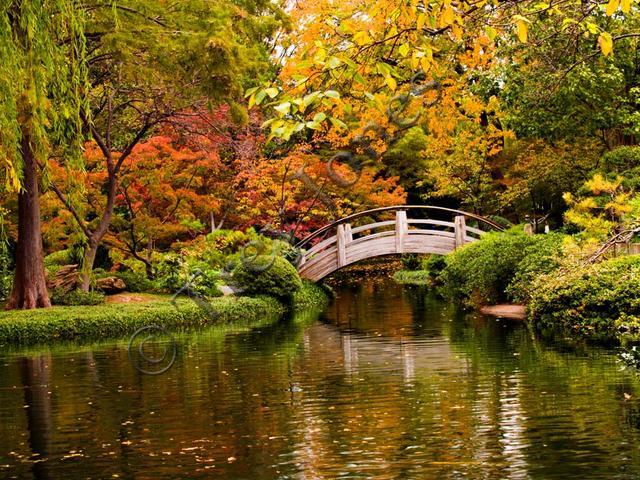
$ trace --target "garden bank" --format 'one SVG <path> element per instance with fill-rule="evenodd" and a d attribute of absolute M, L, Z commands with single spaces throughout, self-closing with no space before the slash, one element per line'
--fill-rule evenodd
<path fill-rule="evenodd" d="M 179 297 L 174 303 L 169 295 L 149 296 L 148 301 L 136 303 L 109 303 L 92 306 L 55 306 L 47 309 L 7 311 L 0 312 L 0 345 L 31 345 L 73 340 L 86 341 L 121 338 L 132 334 L 139 328 L 150 325 L 159 325 L 170 331 L 179 331 L 216 325 L 231 324 L 237 322 L 263 324 L 266 318 L 274 323 L 290 310 L 321 308 L 327 304 L 329 297 L 322 288 L 312 283 L 304 282 L 301 288 L 287 301 L 265 296 L 220 297 L 207 300 L 207 304 L 201 304 L 187 297 Z"/>

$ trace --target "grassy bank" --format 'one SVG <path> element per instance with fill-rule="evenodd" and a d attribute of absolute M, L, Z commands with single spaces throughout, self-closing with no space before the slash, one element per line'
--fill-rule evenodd
<path fill-rule="evenodd" d="M 169 296 L 149 296 L 148 301 L 137 303 L 74 307 L 54 307 L 47 309 L 24 311 L 10 311 L 0 313 L 0 345 L 28 345 L 68 340 L 91 340 L 123 337 L 131 334 L 138 328 L 152 324 L 160 325 L 170 330 L 177 331 L 229 323 L 239 320 L 253 322 L 264 322 L 265 317 L 275 321 L 290 309 L 302 309 L 326 304 L 328 297 L 320 287 L 306 282 L 302 289 L 294 295 L 292 305 L 287 305 L 273 298 L 264 296 L 250 297 L 228 297 L 212 299 L 205 309 L 189 298 L 179 298 L 174 306 Z"/>
<path fill-rule="evenodd" d="M 400 284 L 415 285 L 429 285 L 431 282 L 431 277 L 429 271 L 425 270 L 399 270 L 393 274 L 393 278 L 396 282 Z"/>

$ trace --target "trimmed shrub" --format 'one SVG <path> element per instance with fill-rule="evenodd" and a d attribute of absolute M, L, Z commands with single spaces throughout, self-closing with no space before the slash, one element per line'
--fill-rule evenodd
<path fill-rule="evenodd" d="M 51 292 L 50 299 L 53 305 L 78 306 L 98 305 L 104 303 L 105 294 L 95 291 L 84 292 L 79 290 L 74 290 L 66 293 L 63 289 L 56 289 Z"/>
<path fill-rule="evenodd" d="M 127 291 L 133 293 L 150 292 L 155 290 L 155 286 L 154 282 L 148 279 L 144 274 L 132 271 L 113 272 L 113 276 L 117 277 L 125 282 Z"/>
<path fill-rule="evenodd" d="M 250 258 L 245 261 L 240 261 L 233 272 L 233 279 L 239 287 L 249 294 L 262 294 L 272 296 L 279 299 L 288 300 L 302 287 L 302 282 L 295 268 L 285 259 L 277 256 L 259 255 L 260 256 Z"/>
<path fill-rule="evenodd" d="M 477 306 L 517 300 L 524 301 L 528 295 L 527 290 L 520 292 L 526 283 L 537 274 L 548 272 L 557 265 L 554 259 L 562 240 L 560 235 L 541 235 L 529 236 L 522 233 L 519 228 L 506 232 L 488 233 L 480 240 L 454 252 L 446 257 L 446 265 L 440 276 L 445 285 L 445 294 L 470 306 Z"/>
<path fill-rule="evenodd" d="M 524 248 L 523 257 L 517 265 L 513 276 L 507 288 L 507 295 L 510 300 L 521 303 L 525 303 L 529 301 L 533 282 L 539 275 L 548 273 L 557 269 L 559 265 L 558 258 L 561 254 L 564 235 L 555 232 L 544 235 L 537 235 L 532 237 L 532 243 Z"/>
<path fill-rule="evenodd" d="M 577 266 L 569 270 L 540 276 L 534 283 L 531 290 L 531 298 L 528 309 L 534 324 L 543 329 L 565 329 L 584 335 L 610 336 L 620 331 L 638 334 L 640 331 L 640 256 L 628 256 L 609 260 L 593 265 Z"/>
<path fill-rule="evenodd" d="M 192 299 L 178 298 L 173 305 L 170 297 L 158 297 L 143 303 L 107 304 L 91 307 L 54 307 L 46 309 L 28 310 L 0 311 L 0 345 L 30 345 L 44 343 L 48 345 L 57 340 L 87 340 L 122 337 L 131 334 L 139 328 L 153 324 L 161 325 L 169 330 L 180 330 L 241 321 L 253 323 L 276 320 L 286 311 L 285 305 L 272 298 L 264 297 L 225 297 L 211 300 L 209 308 L 204 308 Z M 296 293 L 294 307 L 301 306 L 307 307 L 326 305 L 327 297 L 320 287 L 305 283 L 302 290 Z"/>
<path fill-rule="evenodd" d="M 423 269 L 428 272 L 429 277 L 434 281 L 437 281 L 440 275 L 446 266 L 447 264 L 447 258 L 442 255 L 437 255 L 433 254 L 428 257 L 423 263 Z"/>
<path fill-rule="evenodd" d="M 51 253 L 44 258 L 44 263 L 45 267 L 62 266 L 68 265 L 74 263 L 71 261 L 70 250 L 66 249 Z"/>

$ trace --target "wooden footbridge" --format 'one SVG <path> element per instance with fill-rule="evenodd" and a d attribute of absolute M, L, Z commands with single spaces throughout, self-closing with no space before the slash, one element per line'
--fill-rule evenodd
<path fill-rule="evenodd" d="M 434 254 L 446 254 L 464 245 L 475 241 L 488 230 L 503 230 L 498 224 L 484 217 L 463 211 L 433 206 L 395 206 L 369 210 L 345 217 L 320 229 L 303 239 L 295 246 L 302 250 L 302 256 L 298 264 L 298 271 L 302 277 L 314 281 L 318 281 L 343 267 L 361 260 L 387 255 L 409 253 Z"/>

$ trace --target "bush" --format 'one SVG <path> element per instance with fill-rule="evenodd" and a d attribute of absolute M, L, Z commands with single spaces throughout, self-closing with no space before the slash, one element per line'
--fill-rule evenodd
<path fill-rule="evenodd" d="M 184 271 L 182 258 L 177 254 L 171 252 L 163 255 L 155 270 L 157 284 L 160 289 L 167 292 L 175 292 L 181 288 L 185 283 L 186 279 L 182 273 Z"/>
<path fill-rule="evenodd" d="M 120 272 L 116 272 L 112 275 L 126 282 L 126 291 L 133 293 L 150 292 L 155 290 L 155 283 L 147 278 L 144 274 L 132 271 L 124 271 Z"/>
<path fill-rule="evenodd" d="M 423 263 L 423 269 L 428 272 L 429 278 L 434 281 L 437 281 L 442 272 L 446 266 L 447 262 L 447 258 L 442 255 L 434 255 L 429 256 Z"/>
<path fill-rule="evenodd" d="M 93 291 L 85 292 L 77 290 L 66 292 L 62 289 L 55 289 L 50 296 L 51 303 L 55 305 L 76 306 L 98 305 L 104 303 L 105 296 L 102 292 Z"/>
<path fill-rule="evenodd" d="M 206 243 L 209 248 L 212 248 L 226 255 L 228 255 L 237 251 L 244 245 L 250 241 L 257 235 L 252 231 L 245 232 L 234 230 L 216 230 L 206 236 Z"/>
<path fill-rule="evenodd" d="M 532 284 L 539 275 L 551 272 L 558 268 L 559 265 L 558 258 L 561 254 L 564 235 L 555 232 L 544 235 L 538 235 L 531 237 L 533 241 L 531 244 L 525 247 L 522 260 L 518 263 L 514 275 L 507 288 L 507 294 L 510 300 L 521 303 L 527 303 L 530 298 Z"/>
<path fill-rule="evenodd" d="M 640 167 L 640 147 L 634 146 L 622 146 L 604 154 L 600 163 L 600 168 L 603 172 L 608 173 L 622 174 L 630 170 Z"/>
<path fill-rule="evenodd" d="M 10 268 L 12 261 L 10 253 L 6 242 L 0 241 L 0 302 L 7 300 L 11 292 L 13 281 L 13 273 Z"/>
<path fill-rule="evenodd" d="M 401 261 L 404 270 L 415 271 L 420 269 L 422 265 L 421 258 L 419 254 L 411 253 L 408 253 L 401 255 Z"/>
<path fill-rule="evenodd" d="M 45 267 L 62 266 L 68 265 L 74 263 L 71 261 L 70 250 L 66 249 L 51 253 L 44 258 L 44 263 Z"/>
<path fill-rule="evenodd" d="M 611 335 L 621 330 L 636 334 L 640 331 L 640 256 L 628 256 L 609 260 L 593 265 L 584 265 L 551 274 L 540 276 L 534 283 L 531 290 L 531 298 L 528 308 L 533 322 L 540 328 L 566 329 L 585 335 Z"/>
<path fill-rule="evenodd" d="M 178 298 L 174 305 L 168 297 L 157 297 L 147 302 L 123 304 L 106 304 L 90 308 L 84 307 L 54 307 L 47 309 L 0 311 L 0 345 L 25 345 L 43 343 L 48 345 L 57 340 L 88 340 L 121 337 L 132 333 L 141 327 L 155 324 L 160 325 L 169 330 L 176 330 L 235 322 L 257 323 L 275 320 L 285 312 L 285 306 L 273 298 L 261 297 L 225 297 L 211 300 L 209 309 L 203 308 L 194 301 L 187 298 Z M 312 307 L 326 305 L 327 297 L 319 287 L 306 283 L 301 291 L 296 293 L 294 306 Z"/>
<path fill-rule="evenodd" d="M 286 259 L 276 256 L 260 255 L 254 258 L 250 258 L 245 261 L 240 261 L 233 272 L 233 279 L 239 287 L 249 294 L 262 294 L 272 296 L 279 299 L 288 300 L 302 287 L 302 282 L 295 268 Z"/>
<path fill-rule="evenodd" d="M 525 235 L 518 228 L 507 232 L 488 233 L 482 239 L 454 252 L 446 257 L 446 265 L 440 276 L 445 285 L 445 294 L 467 305 L 477 306 L 517 300 L 522 301 L 528 296 L 527 291 L 521 292 L 527 281 L 537 274 L 547 272 L 556 266 L 555 257 L 563 238 L 558 234 L 529 236 Z"/>

